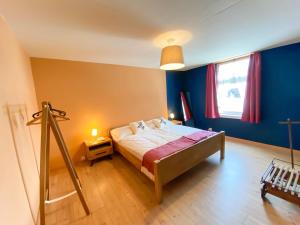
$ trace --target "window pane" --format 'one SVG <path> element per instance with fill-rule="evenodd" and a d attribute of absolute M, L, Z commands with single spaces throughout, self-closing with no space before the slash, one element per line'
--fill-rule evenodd
<path fill-rule="evenodd" d="M 242 59 L 224 63 L 222 64 L 218 64 L 217 79 L 217 89 L 218 107 L 220 115 L 227 117 L 240 118 L 242 114 L 246 87 L 249 62 L 249 57 Z"/>

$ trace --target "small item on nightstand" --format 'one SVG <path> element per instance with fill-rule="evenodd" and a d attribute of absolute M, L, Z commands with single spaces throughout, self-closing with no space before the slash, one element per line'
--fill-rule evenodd
<path fill-rule="evenodd" d="M 172 120 L 171 122 L 176 125 L 183 125 L 183 122 L 179 120 Z"/>
<path fill-rule="evenodd" d="M 98 137 L 97 140 L 100 141 L 104 141 L 106 139 L 103 137 Z"/>
<path fill-rule="evenodd" d="M 84 143 L 86 152 L 86 156 L 89 161 L 91 161 L 91 166 L 93 165 L 96 159 L 106 156 L 108 156 L 112 157 L 113 151 L 112 141 L 110 138 L 106 137 L 104 137 L 103 140 L 89 141 L 85 141 Z"/>

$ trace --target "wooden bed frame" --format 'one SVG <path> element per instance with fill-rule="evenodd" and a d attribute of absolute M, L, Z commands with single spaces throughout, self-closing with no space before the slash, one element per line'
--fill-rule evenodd
<path fill-rule="evenodd" d="M 162 190 L 163 186 L 175 178 L 187 171 L 218 151 L 220 151 L 220 160 L 224 159 L 225 155 L 225 133 L 226 132 L 222 131 L 204 140 L 197 143 L 190 147 L 175 153 L 164 158 L 160 160 L 156 160 L 154 163 L 154 180 L 156 198 L 160 204 L 162 200 Z M 123 147 L 118 144 L 117 142 L 113 141 L 113 145 L 114 149 L 118 152 L 134 165 L 137 169 L 141 171 L 142 164 L 141 160 L 136 157 Z"/>

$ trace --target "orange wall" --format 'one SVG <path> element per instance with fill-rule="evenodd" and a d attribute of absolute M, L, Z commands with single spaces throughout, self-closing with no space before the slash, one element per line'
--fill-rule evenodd
<path fill-rule="evenodd" d="M 4 20 L 0 14 L 0 151 L 0 176 L 1 180 L 0 189 L 0 224 L 11 225 L 27 225 L 34 224 L 37 219 L 39 190 L 38 189 L 38 172 L 34 157 L 34 149 L 38 156 L 39 140 L 39 130 L 35 128 L 30 128 L 32 136 L 32 140 L 25 140 L 26 137 L 20 137 L 14 136 L 11 129 L 11 125 L 7 111 L 7 106 L 12 107 L 25 106 L 28 112 L 35 112 L 37 109 L 36 98 L 29 58 L 20 46 Z M 17 159 L 17 151 L 22 152 L 24 157 Z M 23 141 L 29 141 L 20 145 L 15 142 L 21 139 Z M 23 117 L 23 127 L 28 119 Z M 24 185 L 26 182 L 32 184 L 29 186 Z M 18 151 L 16 146 L 19 146 Z"/>
<path fill-rule="evenodd" d="M 31 62 L 36 89 L 39 103 L 45 100 L 50 101 L 54 107 L 67 111 L 71 121 L 60 123 L 66 142 L 72 157 L 76 162 L 80 159 L 84 153 L 82 144 L 84 140 L 90 139 L 90 132 L 92 128 L 98 128 L 102 135 L 107 135 L 110 128 L 126 124 L 132 121 L 143 119 L 148 119 L 167 114 L 165 73 L 157 69 L 148 69 L 132 67 L 91 63 L 49 59 L 32 58 Z M 62 166 L 62 159 L 58 153 L 55 145 L 52 145 L 51 159 L 52 167 L 56 168 Z"/>

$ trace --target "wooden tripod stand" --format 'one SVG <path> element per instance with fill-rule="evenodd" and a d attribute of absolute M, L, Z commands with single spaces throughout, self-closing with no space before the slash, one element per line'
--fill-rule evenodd
<path fill-rule="evenodd" d="M 91 214 L 83 195 L 80 181 L 72 162 L 70 157 L 60 129 L 57 122 L 59 121 L 70 120 L 66 116 L 65 112 L 53 108 L 49 102 L 42 102 L 42 111 L 33 114 L 33 120 L 28 122 L 27 125 L 40 124 L 41 122 L 41 138 L 40 161 L 40 224 L 45 225 L 45 204 L 50 204 L 64 199 L 73 195 L 77 193 L 84 209 L 87 215 Z M 49 200 L 49 160 L 50 134 L 50 129 L 51 129 L 58 145 L 71 178 L 75 189 L 74 191 L 63 196 L 53 199 Z"/>

